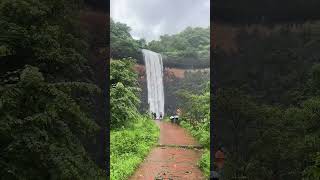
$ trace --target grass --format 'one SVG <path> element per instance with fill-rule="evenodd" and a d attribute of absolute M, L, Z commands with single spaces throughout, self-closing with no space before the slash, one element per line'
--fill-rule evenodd
<path fill-rule="evenodd" d="M 122 180 L 126 179 L 133 174 L 136 169 L 148 154 L 152 147 L 157 143 L 159 135 L 159 130 L 158 126 L 154 122 L 154 121 L 146 117 L 141 117 L 132 127 L 120 130 L 115 131 L 111 131 L 110 142 L 110 180 Z"/>
<path fill-rule="evenodd" d="M 202 155 L 198 163 L 199 168 L 200 168 L 206 177 L 209 177 L 210 175 L 210 153 L 209 149 L 206 149 L 204 153 Z"/>
<path fill-rule="evenodd" d="M 184 128 L 188 130 L 191 134 L 192 136 L 196 138 L 199 142 L 205 149 L 205 150 L 200 159 L 198 163 L 199 168 L 200 168 L 206 177 L 209 177 L 210 175 L 210 136 L 209 123 L 199 123 L 195 126 L 192 125 L 186 121 L 181 121 L 180 125 Z"/>

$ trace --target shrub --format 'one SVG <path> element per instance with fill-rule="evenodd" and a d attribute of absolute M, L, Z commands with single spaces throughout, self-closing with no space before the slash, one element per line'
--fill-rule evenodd
<path fill-rule="evenodd" d="M 128 58 L 128 59 L 117 60 L 111 61 L 110 76 L 111 85 L 110 92 L 111 116 L 111 129 L 114 129 L 123 127 L 128 126 L 139 117 L 139 113 L 137 108 L 140 102 L 138 97 L 140 89 L 138 88 L 137 77 L 137 73 L 133 70 L 134 62 L 132 59 Z"/>
<path fill-rule="evenodd" d="M 202 155 L 200 159 L 198 164 L 200 168 L 204 173 L 206 177 L 209 177 L 210 173 L 210 152 L 207 148 L 204 153 Z"/>
<path fill-rule="evenodd" d="M 139 118 L 132 127 L 128 127 L 124 129 L 111 131 L 110 144 L 110 168 L 111 180 L 118 180 L 127 179 L 135 170 L 158 140 L 159 134 L 159 129 L 157 125 L 150 119 L 146 117 L 139 117 Z"/>

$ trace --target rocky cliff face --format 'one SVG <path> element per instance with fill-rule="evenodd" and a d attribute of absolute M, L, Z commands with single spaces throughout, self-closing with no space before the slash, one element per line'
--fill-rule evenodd
<path fill-rule="evenodd" d="M 185 72 L 190 71 L 192 71 L 190 72 L 202 70 L 200 71 L 209 71 L 209 68 L 205 69 L 187 69 L 171 68 L 165 67 L 164 70 L 164 75 L 163 79 L 164 83 L 164 87 L 165 109 L 165 114 L 169 115 L 175 112 L 178 107 L 178 98 L 176 94 L 175 95 L 175 90 L 181 89 L 181 82 L 185 77 Z M 140 88 L 142 89 L 141 96 L 141 102 L 140 111 L 145 113 L 148 109 L 147 100 L 147 84 L 144 65 L 137 65 L 133 68 L 138 72 Z"/>
<path fill-rule="evenodd" d="M 164 85 L 164 89 L 165 103 L 165 107 L 166 111 L 169 107 L 176 106 L 173 104 L 169 102 L 172 102 L 167 99 L 171 97 L 167 90 L 169 84 L 180 79 L 183 79 L 185 71 L 188 71 L 185 69 L 171 68 L 165 67 L 164 70 L 164 79 L 163 77 Z M 141 96 L 141 103 L 140 110 L 141 112 L 145 112 L 148 110 L 147 99 L 147 84 L 146 78 L 145 69 L 144 65 L 140 65 L 138 64 L 134 67 L 137 72 L 138 72 L 140 88 L 142 89 Z"/>
<path fill-rule="evenodd" d="M 177 78 L 184 78 L 184 74 L 187 69 L 173 68 L 165 67 L 164 70 L 164 74 L 165 78 L 169 78 L 173 76 Z M 135 69 L 138 73 L 140 77 L 141 78 L 145 78 L 145 69 L 144 65 L 141 65 L 137 64 L 136 66 L 135 64 Z"/>

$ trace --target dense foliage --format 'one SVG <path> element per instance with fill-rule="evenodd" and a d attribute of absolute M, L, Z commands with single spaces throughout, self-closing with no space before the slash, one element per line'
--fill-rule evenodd
<path fill-rule="evenodd" d="M 137 109 L 140 102 L 138 95 L 139 90 L 137 82 L 137 73 L 133 69 L 134 62 L 130 59 L 125 59 L 121 60 L 112 60 L 110 67 L 110 80 L 111 84 L 110 93 L 111 115 L 111 128 L 117 128 L 128 125 L 132 121 L 139 117 L 139 113 Z"/>
<path fill-rule="evenodd" d="M 160 41 L 153 41 L 149 42 L 147 47 L 151 50 L 160 53 L 164 56 L 164 63 L 166 66 L 175 67 L 201 68 L 209 67 L 210 37 L 210 31 L 209 27 L 207 28 L 196 27 L 192 28 L 193 27 L 189 27 L 179 33 L 172 35 L 166 35 L 160 36 Z"/>
<path fill-rule="evenodd" d="M 144 157 L 148 154 L 150 149 L 154 146 L 158 139 L 159 133 L 159 127 L 149 118 L 140 114 L 137 108 L 140 102 L 139 97 L 139 90 L 137 82 L 137 74 L 133 68 L 135 61 L 132 59 L 122 59 L 120 60 L 111 60 L 110 69 L 110 80 L 111 84 L 110 93 L 111 117 L 111 129 L 110 136 L 111 134 L 110 145 L 110 170 L 111 174 L 110 178 L 116 180 L 127 179 L 135 171 L 139 164 L 143 161 Z"/>
<path fill-rule="evenodd" d="M 279 30 L 264 36 L 256 31 L 249 32 L 240 30 L 236 38 L 238 43 L 239 51 L 234 53 L 227 53 L 218 47 L 215 51 L 215 77 L 218 89 L 214 100 L 216 104 L 215 116 L 215 141 L 217 145 L 225 148 L 226 154 L 225 174 L 227 179 L 243 177 L 250 179 L 319 179 L 319 170 L 316 166 L 318 155 L 320 151 L 319 141 L 320 135 L 320 126 L 318 113 L 319 109 L 319 64 L 320 55 L 318 50 L 320 43 L 316 41 L 314 36 L 303 31 L 292 31 L 286 28 Z"/>
<path fill-rule="evenodd" d="M 141 49 L 149 49 L 158 53 L 162 54 L 164 58 L 164 65 L 167 67 L 198 68 L 209 67 L 210 36 L 210 29 L 208 28 L 194 27 L 196 28 L 188 27 L 183 31 L 177 34 L 173 35 L 166 35 L 160 36 L 160 41 L 152 41 L 148 43 L 143 39 L 135 40 L 130 34 L 130 27 L 125 24 L 119 22 L 115 22 L 111 19 L 110 27 L 111 47 L 111 57 L 115 59 L 128 58 L 130 57 L 136 59 L 138 63 L 143 64 L 143 59 Z"/>
<path fill-rule="evenodd" d="M 211 165 L 210 160 L 210 149 L 206 149 L 203 153 L 198 163 L 199 167 L 203 172 L 206 177 L 210 177 L 210 163 Z"/>
<path fill-rule="evenodd" d="M 158 140 L 159 134 L 159 129 L 155 123 L 149 118 L 140 116 L 136 123 L 129 128 L 121 130 L 115 131 L 111 131 L 110 148 L 110 155 L 111 163 L 110 161 L 111 180 L 122 180 L 126 179 L 133 174 L 136 169 L 139 165 L 149 153 L 151 148 L 155 145 Z"/>
<path fill-rule="evenodd" d="M 104 173 L 90 157 L 85 144 L 94 140 L 93 136 L 100 128 L 95 121 L 94 111 L 95 97 L 101 97 L 101 90 L 93 83 L 92 72 L 87 60 L 88 45 L 85 36 L 79 29 L 78 14 L 82 5 L 80 1 L 50 0 L 37 1 L 31 0 L 1 0 L 0 5 L 0 126 L 0 176 L 4 179 L 23 179 L 27 178 L 34 179 L 103 179 Z"/>
<path fill-rule="evenodd" d="M 128 58 L 133 58 L 137 60 L 142 63 L 143 59 L 142 58 L 142 54 L 140 50 L 142 48 L 144 48 L 145 43 L 144 39 L 138 40 L 133 39 L 130 33 L 130 27 L 125 24 L 118 22 L 114 22 L 112 18 L 110 24 L 110 34 L 111 48 L 110 50 L 111 58 L 115 59 Z"/>
<path fill-rule="evenodd" d="M 165 112 L 167 112 L 167 114 L 174 114 L 177 109 L 182 105 L 183 105 L 183 97 L 177 95 L 180 90 L 185 90 L 190 93 L 193 94 L 197 94 L 205 89 L 206 85 L 207 82 L 210 81 L 210 73 L 207 68 L 207 70 L 202 70 L 198 69 L 198 70 L 194 69 L 196 70 L 189 70 L 185 71 L 184 76 L 184 78 L 180 79 L 169 73 L 165 73 L 164 84 L 165 84 L 164 88 L 165 96 Z"/>

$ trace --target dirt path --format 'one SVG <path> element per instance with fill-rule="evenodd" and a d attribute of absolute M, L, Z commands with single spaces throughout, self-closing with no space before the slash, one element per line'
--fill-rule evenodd
<path fill-rule="evenodd" d="M 130 180 L 193 180 L 200 180 L 205 179 L 202 173 L 198 167 L 197 168 L 197 163 L 201 155 L 202 151 L 198 149 L 199 145 L 195 139 L 189 135 L 186 130 L 176 125 L 166 122 L 162 122 L 156 121 L 160 128 L 160 136 L 158 146 L 152 150 L 149 155 L 145 160 L 140 166 Z"/>

